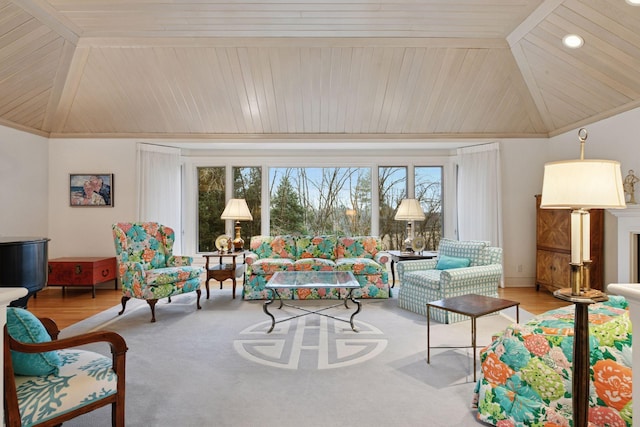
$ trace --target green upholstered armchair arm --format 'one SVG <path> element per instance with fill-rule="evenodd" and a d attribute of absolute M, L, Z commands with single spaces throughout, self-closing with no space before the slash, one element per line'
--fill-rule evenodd
<path fill-rule="evenodd" d="M 437 263 L 437 259 L 426 259 L 424 260 L 415 260 L 401 261 L 396 264 L 400 279 L 402 279 L 402 275 L 406 272 L 425 270 L 431 270 L 435 269 Z"/>
<path fill-rule="evenodd" d="M 440 277 L 440 284 L 445 294 L 460 295 L 460 289 L 469 288 L 476 293 L 480 293 L 481 288 L 498 288 L 503 272 L 502 264 L 489 264 L 491 265 L 478 266 L 446 270 L 442 270 Z"/>
<path fill-rule="evenodd" d="M 167 259 L 167 266 L 169 267 L 184 266 L 189 266 L 193 263 L 193 258 L 189 256 L 185 256 L 177 255 L 173 256 L 173 255 Z"/>

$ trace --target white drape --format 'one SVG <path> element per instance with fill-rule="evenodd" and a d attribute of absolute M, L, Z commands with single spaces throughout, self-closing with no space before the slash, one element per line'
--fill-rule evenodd
<path fill-rule="evenodd" d="M 493 246 L 502 247 L 502 220 L 500 155 L 499 142 L 477 146 L 461 148 L 457 150 L 458 160 L 457 198 L 458 238 L 462 240 L 489 240 Z"/>
<path fill-rule="evenodd" d="M 175 148 L 139 143 L 138 147 L 138 221 L 154 221 L 173 228 L 175 233 L 174 253 L 182 253 L 181 246 L 182 238 L 181 207 L 181 179 L 180 150 Z"/>

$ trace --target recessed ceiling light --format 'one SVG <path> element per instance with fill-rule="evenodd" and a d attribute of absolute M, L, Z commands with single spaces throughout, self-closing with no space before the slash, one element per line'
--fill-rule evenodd
<path fill-rule="evenodd" d="M 633 6 L 640 6 L 640 0 L 626 0 L 627 3 Z"/>
<path fill-rule="evenodd" d="M 568 34 L 570 35 L 566 35 L 563 39 L 563 43 L 566 47 L 574 49 L 581 47 L 584 43 L 584 42 L 583 38 L 575 34 Z"/>

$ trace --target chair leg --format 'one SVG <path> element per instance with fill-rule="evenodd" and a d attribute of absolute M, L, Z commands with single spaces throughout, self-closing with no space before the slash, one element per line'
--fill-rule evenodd
<path fill-rule="evenodd" d="M 156 321 L 155 316 L 155 306 L 158 300 L 159 299 L 149 299 L 151 300 L 147 300 L 147 302 L 149 305 L 151 310 L 152 316 L 151 321 L 152 323 Z"/>
<path fill-rule="evenodd" d="M 201 293 L 202 293 L 200 288 L 196 290 L 197 296 L 197 309 L 201 309 L 200 301 Z"/>
<path fill-rule="evenodd" d="M 121 299 L 122 310 L 119 313 L 118 311 L 118 315 L 122 315 L 124 313 L 127 301 L 131 298 L 124 295 Z"/>
<path fill-rule="evenodd" d="M 112 404 L 112 427 L 125 427 L 124 401 L 120 401 Z M 119 396 L 117 400 L 122 400 Z"/>

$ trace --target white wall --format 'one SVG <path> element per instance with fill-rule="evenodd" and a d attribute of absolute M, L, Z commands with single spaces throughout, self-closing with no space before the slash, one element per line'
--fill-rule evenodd
<path fill-rule="evenodd" d="M 506 286 L 533 286 L 535 282 L 535 255 L 536 210 L 535 195 L 540 193 L 542 189 L 543 166 L 546 160 L 547 147 L 545 139 L 514 139 L 502 141 L 501 148 L 503 183 L 503 264 Z"/>
<path fill-rule="evenodd" d="M 73 256 L 103 256 L 113 254 L 111 227 L 112 222 L 134 220 L 136 212 L 136 141 L 131 139 L 52 139 L 47 143 L 46 139 L 0 126 L 0 201 L 12 209 L 4 209 L 0 223 L 0 236 L 45 234 L 52 239 L 50 243 L 50 257 Z M 550 139 L 513 139 L 501 141 L 503 184 L 504 267 L 506 286 L 533 286 L 535 275 L 535 195 L 541 192 L 543 167 L 546 161 L 579 158 L 579 147 L 576 130 Z M 640 123 L 640 108 L 588 126 L 589 136 L 586 149 L 586 158 L 600 158 L 620 160 L 624 175 L 631 168 L 640 174 L 640 156 L 636 155 L 637 137 L 636 123 Z M 69 173 L 114 173 L 114 208 L 69 207 Z M 615 254 L 615 222 L 607 216 L 605 227 L 605 279 L 607 283 L 617 281 Z M 236 154 L 246 158 L 247 152 L 242 150 Z M 233 156 L 228 148 L 224 155 Z"/>
<path fill-rule="evenodd" d="M 0 237 L 46 237 L 48 233 L 48 153 L 48 140 L 42 137 L 5 127 L 0 126 L 0 201 L 1 205 L 0 224 Z"/>
<path fill-rule="evenodd" d="M 77 139 L 51 139 L 49 143 L 49 238 L 49 258 L 73 256 L 114 256 L 115 252 L 111 230 L 111 224 L 120 221 L 131 221 L 136 219 L 136 141 L 127 139 L 99 139 L 95 140 Z M 112 186 L 113 207 L 71 207 L 69 197 L 69 176 L 71 174 L 115 174 Z"/>

